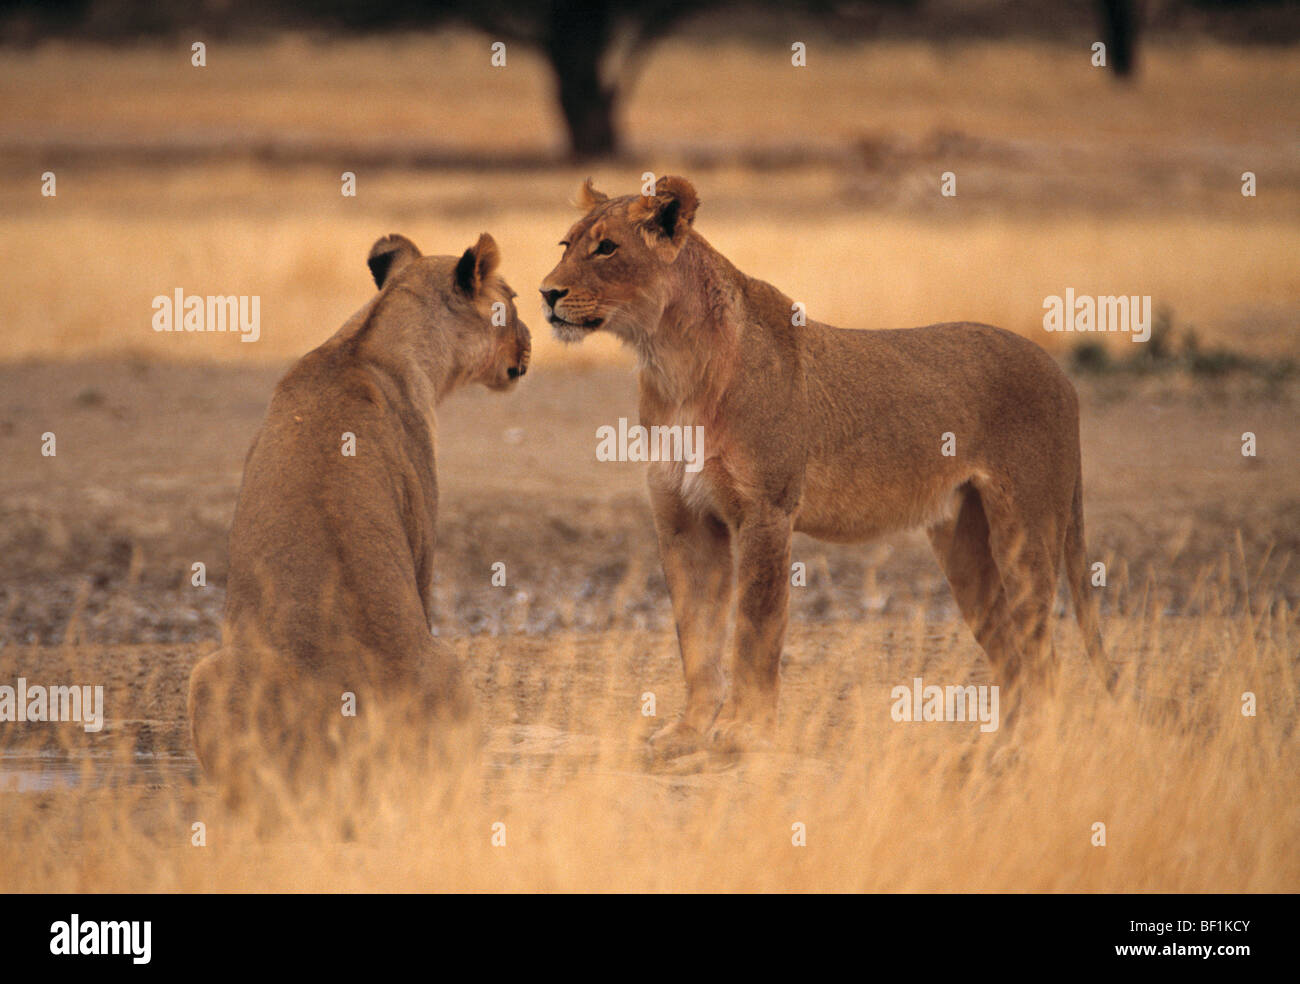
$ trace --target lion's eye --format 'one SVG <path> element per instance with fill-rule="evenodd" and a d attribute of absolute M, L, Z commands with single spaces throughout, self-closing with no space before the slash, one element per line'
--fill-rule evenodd
<path fill-rule="evenodd" d="M 617 244 L 608 239 L 602 239 L 595 250 L 595 255 L 609 255 L 615 252 L 617 248 Z"/>

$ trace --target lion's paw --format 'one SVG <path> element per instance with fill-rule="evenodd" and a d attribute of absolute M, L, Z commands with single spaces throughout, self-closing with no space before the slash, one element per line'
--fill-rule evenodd
<path fill-rule="evenodd" d="M 768 751 L 772 746 L 772 742 L 767 730 L 759 727 L 751 722 L 738 719 L 733 719 L 718 723 L 709 733 L 709 745 L 714 750 L 724 752 Z"/>
<path fill-rule="evenodd" d="M 660 729 L 650 737 L 649 743 L 655 757 L 665 759 L 679 757 L 701 749 L 703 737 L 697 729 L 684 721 L 679 720 Z"/>

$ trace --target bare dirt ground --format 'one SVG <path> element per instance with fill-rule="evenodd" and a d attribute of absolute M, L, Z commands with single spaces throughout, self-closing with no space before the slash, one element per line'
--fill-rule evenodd
<path fill-rule="evenodd" d="M 282 369 L 181 366 L 143 362 L 88 362 L 0 367 L 0 452 L 7 464 L 0 486 L 0 636 L 8 645 L 200 643 L 217 639 L 226 573 L 226 539 L 246 451 Z M 439 466 L 441 490 L 437 628 L 444 634 L 494 634 L 668 626 L 669 612 L 644 490 L 644 465 L 596 461 L 596 428 L 635 416 L 635 377 L 621 367 L 536 372 L 504 398 L 478 389 L 457 394 L 440 409 Z M 1089 547 L 1110 571 L 1105 605 L 1116 612 L 1131 611 L 1135 597 L 1152 588 L 1170 611 L 1197 615 L 1199 573 L 1237 551 L 1238 534 L 1247 558 L 1292 607 L 1300 600 L 1300 578 L 1285 563 L 1300 543 L 1300 461 L 1292 452 L 1300 438 L 1293 385 L 1269 400 L 1253 394 L 1249 381 L 1231 380 L 1185 393 L 1169 381 L 1083 381 L 1083 431 Z M 809 586 L 795 593 L 795 619 L 810 622 L 907 612 L 920 604 L 936 618 L 956 617 L 946 586 L 920 534 L 860 547 L 834 546 L 800 537 L 794 554 L 808 565 Z M 507 586 L 494 588 L 490 579 L 494 562 L 506 564 Z M 56 434 L 57 456 L 41 456 L 41 434 Z M 1258 454 L 1243 457 L 1241 435 L 1255 433 Z M 206 587 L 192 585 L 193 564 L 206 565 Z"/>

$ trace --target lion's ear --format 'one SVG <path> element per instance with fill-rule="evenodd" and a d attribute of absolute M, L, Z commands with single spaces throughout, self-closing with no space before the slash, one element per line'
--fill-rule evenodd
<path fill-rule="evenodd" d="M 608 196 L 594 188 L 592 180 L 589 176 L 579 190 L 576 201 L 577 206 L 587 213 L 600 204 L 608 201 Z"/>
<path fill-rule="evenodd" d="M 673 258 L 683 244 L 688 230 L 692 223 L 699 204 L 698 195 L 689 181 L 679 176 L 664 176 L 657 179 L 654 197 L 642 197 L 634 202 L 630 211 L 631 217 L 641 223 L 658 245 L 668 247 Z"/>
<path fill-rule="evenodd" d="M 474 246 L 467 249 L 456 265 L 455 278 L 457 287 L 471 296 L 475 296 L 500 265 L 500 250 L 492 236 L 483 232 Z"/>
<path fill-rule="evenodd" d="M 386 282 L 408 263 L 422 254 L 411 240 L 399 234 L 391 234 L 376 241 L 371 249 L 367 263 L 377 287 L 382 288 Z"/>

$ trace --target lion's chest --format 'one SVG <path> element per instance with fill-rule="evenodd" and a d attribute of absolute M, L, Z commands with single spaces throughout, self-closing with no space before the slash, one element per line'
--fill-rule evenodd
<path fill-rule="evenodd" d="M 717 511 L 717 498 L 711 477 L 705 474 L 703 470 L 692 472 L 683 467 L 678 477 L 678 494 L 687 507 L 697 513 Z"/>
<path fill-rule="evenodd" d="M 715 506 L 716 486 L 725 473 L 716 429 L 712 431 L 697 416 L 679 407 L 675 412 L 656 414 L 642 414 L 639 430 L 641 438 L 649 449 L 648 460 L 658 487 L 673 490 L 692 511 L 709 511 Z"/>
<path fill-rule="evenodd" d="M 652 463 L 650 467 L 656 487 L 674 493 L 690 511 L 697 513 L 710 513 L 719 511 L 717 507 L 720 500 L 716 477 L 718 463 L 716 459 L 697 471 L 688 470 L 686 463 L 678 461 L 667 461 Z"/>

